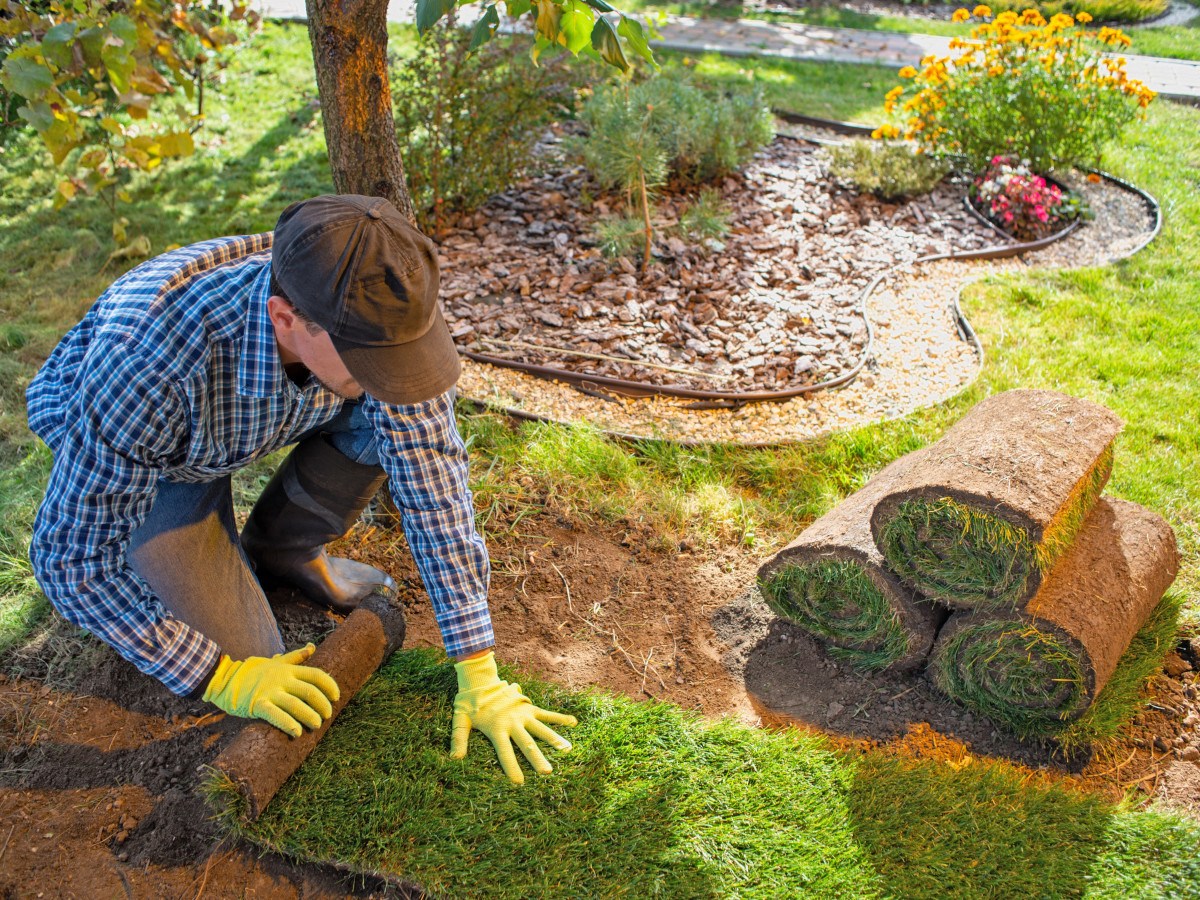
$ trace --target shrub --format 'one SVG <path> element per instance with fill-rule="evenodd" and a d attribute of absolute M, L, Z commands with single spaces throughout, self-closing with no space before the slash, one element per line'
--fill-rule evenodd
<path fill-rule="evenodd" d="M 711 188 L 703 188 L 697 197 L 680 216 L 679 231 L 684 238 L 694 240 L 723 237 L 729 230 L 731 213 L 727 205 L 722 201 L 719 193 Z"/>
<path fill-rule="evenodd" d="M 697 87 L 685 75 L 663 74 L 636 85 L 613 85 L 596 92 L 585 104 L 580 116 L 588 127 L 588 134 L 582 143 L 582 155 L 591 172 L 605 188 L 634 189 L 629 177 L 627 144 L 635 143 L 643 148 L 642 157 L 646 165 L 662 163 L 662 180 L 669 180 L 682 187 L 696 186 L 718 179 L 740 167 L 774 136 L 773 119 L 759 89 L 730 95 Z"/>
<path fill-rule="evenodd" d="M 894 200 L 928 193 L 945 177 L 950 167 L 945 161 L 924 153 L 915 153 L 905 144 L 874 143 L 860 139 L 833 147 L 830 151 L 830 171 L 838 179 L 853 185 L 860 192 L 873 194 L 885 200 Z"/>
<path fill-rule="evenodd" d="M 1007 157 L 996 156 L 992 159 L 986 171 L 977 178 L 971 188 L 972 201 L 981 212 L 1006 232 L 1021 240 L 1030 241 L 1044 237 L 1062 228 L 1081 214 L 1081 204 L 1076 196 L 1031 171 L 1027 163 L 1019 162 Z"/>
<path fill-rule="evenodd" d="M 604 256 L 609 257 L 631 256 L 644 242 L 644 223 L 641 215 L 627 214 L 621 215 L 611 215 L 602 217 L 595 225 L 595 232 L 599 247 Z"/>
<path fill-rule="evenodd" d="M 509 187 L 529 160 L 533 145 L 554 112 L 573 102 L 572 73 L 557 61 L 544 59 L 539 67 L 532 66 L 526 53 L 510 41 L 496 40 L 469 54 L 471 31 L 457 28 L 450 16 L 419 39 L 414 56 L 398 63 L 392 78 L 397 136 L 405 166 L 410 193 L 422 228 L 442 231 L 447 216 L 475 209 L 494 194 Z"/>
<path fill-rule="evenodd" d="M 1005 12 L 971 30 L 971 40 L 953 39 L 949 46 L 959 54 L 953 58 L 925 57 L 920 71 L 910 66 L 900 70 L 900 77 L 911 80 L 909 87 L 896 87 L 887 95 L 886 109 L 906 113 L 904 128 L 886 125 L 875 133 L 886 138 L 903 135 L 931 153 L 957 156 L 968 169 L 981 172 L 993 156 L 1002 155 L 1028 160 L 1033 169 L 1040 172 L 1098 162 L 1103 146 L 1119 134 L 1155 96 L 1154 92 L 1127 76 L 1123 59 L 1103 58 L 1104 49 L 1128 47 L 1130 39 L 1116 29 L 1102 28 L 1093 33 L 1079 28 L 1070 16 L 1059 14 L 1047 21 L 1034 9 L 1021 13 Z M 962 8 L 953 15 L 957 21 L 992 16 L 987 6 L 977 6 L 973 14 Z M 1081 13 L 1078 21 L 1085 24 L 1091 18 Z"/>

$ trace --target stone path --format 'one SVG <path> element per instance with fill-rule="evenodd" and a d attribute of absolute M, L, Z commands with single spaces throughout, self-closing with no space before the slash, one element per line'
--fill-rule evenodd
<path fill-rule="evenodd" d="M 849 29 L 792 23 L 768 22 L 749 19 L 733 20 L 703 19 L 672 16 L 659 29 L 661 37 L 655 46 L 691 53 L 715 52 L 728 55 L 876 64 L 898 67 L 916 63 L 926 54 L 949 55 L 949 38 L 930 35 Z M 1200 62 L 1133 55 L 1126 55 L 1128 75 L 1142 81 L 1164 97 L 1200 104 Z M 305 0 L 263 0 L 257 6 L 267 18 L 305 19 Z M 391 0 L 388 11 L 388 21 L 413 22 L 415 5 L 411 0 Z M 468 19 L 480 4 L 462 8 L 459 19 Z"/>

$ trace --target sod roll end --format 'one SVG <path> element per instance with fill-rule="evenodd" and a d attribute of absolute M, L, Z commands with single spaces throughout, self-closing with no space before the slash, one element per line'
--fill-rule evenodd
<path fill-rule="evenodd" d="M 1070 546 L 1111 474 L 1113 442 L 1121 427 L 1120 419 L 1101 406 L 1048 390 L 1014 390 L 985 399 L 928 448 L 920 464 L 899 472 L 874 509 L 870 526 L 876 543 L 892 571 L 914 591 L 958 609 L 1009 611 L 1020 608 L 1036 592 L 1043 579 Z"/>
<path fill-rule="evenodd" d="M 1059 561 L 1026 607 L 1017 613 L 957 612 L 939 633 L 929 668 L 935 684 L 950 697 L 1023 737 L 1051 737 L 1086 711 L 1110 679 L 1123 652 L 1164 595 L 1178 572 L 1179 560 L 1174 534 L 1163 518 L 1133 503 L 1103 499 L 1096 505 L 1070 551 Z"/>
<path fill-rule="evenodd" d="M 367 599 L 344 620 L 321 644 L 306 664 L 324 670 L 334 678 L 340 689 L 340 699 L 333 704 L 333 714 L 317 729 L 294 739 L 265 722 L 249 721 L 230 745 L 218 756 L 213 765 L 220 788 L 211 793 L 212 802 L 226 807 L 215 810 L 219 816 L 227 817 L 232 807 L 236 815 L 254 821 L 281 787 L 309 755 L 345 706 L 390 655 L 402 646 L 405 634 L 405 620 L 402 608 L 379 595 Z"/>
<path fill-rule="evenodd" d="M 870 535 L 870 515 L 893 471 L 914 466 L 923 450 L 894 462 L 867 485 L 811 524 L 790 544 L 765 563 L 758 572 L 759 587 L 770 608 L 782 618 L 806 630 L 826 646 L 830 654 L 865 669 L 904 671 L 918 668 L 925 662 L 941 619 L 941 611 L 919 599 L 889 572 Z"/>

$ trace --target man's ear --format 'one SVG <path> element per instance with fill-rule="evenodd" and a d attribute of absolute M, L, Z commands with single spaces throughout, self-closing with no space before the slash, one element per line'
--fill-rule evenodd
<path fill-rule="evenodd" d="M 290 334 L 301 324 L 291 304 L 282 297 L 273 295 L 268 298 L 267 309 L 269 318 L 277 333 Z"/>

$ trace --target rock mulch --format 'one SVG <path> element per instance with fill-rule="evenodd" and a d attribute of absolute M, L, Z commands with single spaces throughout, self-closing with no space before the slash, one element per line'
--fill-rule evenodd
<path fill-rule="evenodd" d="M 782 444 L 898 417 L 946 400 L 970 385 L 983 363 L 963 324 L 956 305 L 964 285 L 990 274 L 1036 266 L 1066 267 L 1108 264 L 1134 250 L 1150 235 L 1154 222 L 1150 211 L 1139 197 L 1109 182 L 1092 182 L 1082 175 L 1070 175 L 1066 183 L 1082 191 L 1096 215 L 1067 238 L 1042 251 L 1007 260 L 983 261 L 945 260 L 915 265 L 911 261 L 924 250 L 947 252 L 946 244 L 910 249 L 867 300 L 865 312 L 874 336 L 863 372 L 845 387 L 797 396 L 784 402 L 756 403 L 732 409 L 698 409 L 692 400 L 659 397 L 639 399 L 600 397 L 513 370 L 466 361 L 459 387 L 463 396 L 520 417 L 589 424 L 603 431 L 626 437 L 666 439 L 686 443 L 729 442 L 759 445 Z M 985 229 L 962 209 L 961 191 L 952 204 L 922 208 L 922 216 L 931 207 L 970 224 L 982 235 Z M 823 240 L 830 258 L 839 259 L 836 238 L 849 239 L 850 231 Z M 871 221 L 859 215 L 863 230 L 872 235 Z M 996 245 L 995 235 L 987 235 L 986 244 Z"/>

